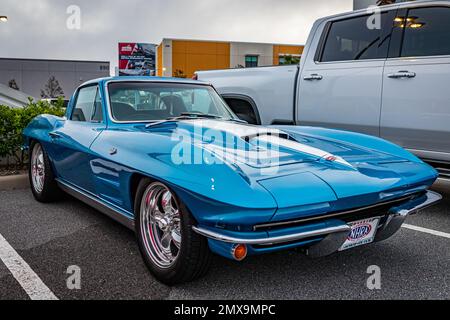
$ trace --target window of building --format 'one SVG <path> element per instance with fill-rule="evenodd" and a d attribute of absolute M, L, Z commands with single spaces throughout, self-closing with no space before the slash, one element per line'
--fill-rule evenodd
<path fill-rule="evenodd" d="M 450 8 L 446 7 L 430 7 L 428 8 L 418 8 L 408 10 L 408 16 L 404 25 L 404 38 L 401 53 L 401 57 L 420 56 L 427 56 L 450 55 Z"/>
<path fill-rule="evenodd" d="M 319 61 L 326 62 L 339 61 L 358 60 L 386 58 L 387 54 L 389 36 L 383 36 L 383 26 L 386 26 L 386 20 L 389 16 L 386 12 L 381 14 L 381 29 L 371 29 L 367 27 L 368 15 L 332 22 L 323 48 L 321 60 Z M 392 22 L 388 25 L 390 30 L 392 27 Z"/>
<path fill-rule="evenodd" d="M 256 55 L 246 55 L 245 58 L 245 66 L 246 68 L 257 67 L 258 65 L 258 56 Z"/>

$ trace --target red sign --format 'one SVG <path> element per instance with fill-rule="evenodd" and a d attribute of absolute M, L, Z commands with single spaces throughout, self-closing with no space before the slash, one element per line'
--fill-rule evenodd
<path fill-rule="evenodd" d="M 152 44 L 140 43 L 119 43 L 119 75 L 130 75 L 149 76 L 155 74 L 156 58 L 156 45 Z"/>

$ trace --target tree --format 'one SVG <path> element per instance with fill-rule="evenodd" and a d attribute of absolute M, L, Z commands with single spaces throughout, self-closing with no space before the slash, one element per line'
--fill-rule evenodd
<path fill-rule="evenodd" d="M 300 60 L 300 57 L 296 56 L 289 55 L 285 55 L 284 57 L 284 61 L 283 61 L 278 64 L 283 65 L 294 65 L 299 64 Z"/>
<path fill-rule="evenodd" d="M 45 86 L 44 90 L 41 90 L 41 98 L 57 98 L 61 96 L 64 96 L 64 93 L 58 81 L 54 76 L 51 76 Z"/>
<path fill-rule="evenodd" d="M 16 79 L 12 79 L 8 82 L 8 86 L 13 89 L 15 90 L 19 90 L 19 88 L 15 80 Z"/>
<path fill-rule="evenodd" d="M 396 0 L 378 0 L 377 3 L 378 6 L 388 5 L 396 3 Z"/>
<path fill-rule="evenodd" d="M 187 75 L 185 75 L 183 70 L 177 69 L 176 69 L 173 76 L 177 78 L 187 78 Z"/>

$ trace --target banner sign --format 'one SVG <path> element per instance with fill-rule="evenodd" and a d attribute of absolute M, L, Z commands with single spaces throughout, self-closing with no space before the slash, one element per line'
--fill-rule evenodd
<path fill-rule="evenodd" d="M 156 44 L 140 43 L 119 43 L 119 76 L 154 76 L 156 67 Z"/>

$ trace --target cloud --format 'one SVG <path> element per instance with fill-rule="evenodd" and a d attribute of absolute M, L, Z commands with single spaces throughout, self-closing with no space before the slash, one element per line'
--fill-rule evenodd
<path fill-rule="evenodd" d="M 353 9 L 351 0 L 188 0 L 65 0 L 1 0 L 0 14 L 9 16 L 8 23 L 0 24 L 0 57 L 63 59 L 86 60 L 110 60 L 113 68 L 117 63 L 117 43 L 121 41 L 159 43 L 162 38 L 178 38 L 300 44 L 305 43 L 312 24 L 317 18 Z M 81 30 L 68 30 L 65 22 L 69 16 L 66 11 L 70 5 L 78 5 L 81 10 Z"/>

